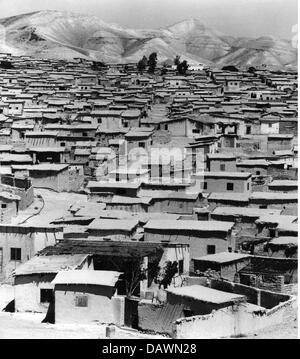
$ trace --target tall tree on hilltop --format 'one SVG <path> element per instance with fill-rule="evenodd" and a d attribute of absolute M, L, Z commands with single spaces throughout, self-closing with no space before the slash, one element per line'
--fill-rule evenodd
<path fill-rule="evenodd" d="M 180 56 L 178 55 L 177 54 L 174 60 L 174 65 L 178 66 L 180 63 Z"/>
<path fill-rule="evenodd" d="M 148 61 L 146 56 L 142 56 L 144 57 L 137 63 L 137 68 L 140 73 L 143 73 L 146 68 L 147 64 Z"/>
<path fill-rule="evenodd" d="M 154 73 L 157 65 L 157 54 L 158 53 L 154 52 L 150 54 L 148 61 L 148 72 L 150 73 Z"/>
<path fill-rule="evenodd" d="M 185 75 L 187 71 L 189 66 L 186 60 L 183 61 L 178 63 L 180 64 L 177 65 L 177 72 L 181 75 Z"/>

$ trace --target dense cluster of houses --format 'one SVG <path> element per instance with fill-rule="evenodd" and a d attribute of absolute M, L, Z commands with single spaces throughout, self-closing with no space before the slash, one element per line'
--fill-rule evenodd
<path fill-rule="evenodd" d="M 190 69 L 185 76 L 179 76 L 171 65 L 158 74 L 138 73 L 135 64 L 96 67 L 93 62 L 81 59 L 71 61 L 34 59 L 29 57 L 0 54 L 0 59 L 11 63 L 11 69 L 0 68 L 0 281 L 15 285 L 14 311 L 44 312 L 49 322 L 86 323 L 95 322 L 129 327 L 166 334 L 176 338 L 197 337 L 237 336 L 279 322 L 293 302 L 297 279 L 297 183 L 298 167 L 297 128 L 298 122 L 297 73 L 264 67 L 235 72 L 205 67 Z"/>

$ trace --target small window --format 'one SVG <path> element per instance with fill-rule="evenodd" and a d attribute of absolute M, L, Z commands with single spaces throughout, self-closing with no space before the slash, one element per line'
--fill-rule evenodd
<path fill-rule="evenodd" d="M 220 171 L 225 171 L 225 164 L 220 164 Z"/>
<path fill-rule="evenodd" d="M 6 209 L 7 208 L 7 204 L 3 203 L 1 205 L 1 209 Z"/>
<path fill-rule="evenodd" d="M 207 245 L 207 254 L 215 254 L 216 252 L 216 250 L 215 245 Z"/>
<path fill-rule="evenodd" d="M 51 289 L 41 289 L 40 292 L 40 303 L 49 303 L 53 302 L 53 290 Z"/>
<path fill-rule="evenodd" d="M 234 184 L 232 183 L 227 183 L 227 190 L 229 191 L 233 191 L 234 187 Z"/>
<path fill-rule="evenodd" d="M 251 134 L 251 126 L 247 126 L 246 129 L 246 133 L 247 135 Z"/>
<path fill-rule="evenodd" d="M 83 132 L 82 135 L 83 137 L 87 137 L 88 136 L 87 132 Z"/>
<path fill-rule="evenodd" d="M 88 297 L 86 296 L 77 296 L 75 300 L 75 306 L 78 307 L 88 307 Z"/>
<path fill-rule="evenodd" d="M 206 190 L 207 190 L 207 182 L 203 182 L 203 189 Z"/>
<path fill-rule="evenodd" d="M 11 260 L 20 261 L 21 261 L 21 248 L 11 248 Z"/>
<path fill-rule="evenodd" d="M 61 147 L 65 147 L 66 146 L 65 142 L 61 142 Z"/>
<path fill-rule="evenodd" d="M 248 183 L 247 183 L 247 188 L 248 192 L 250 188 L 250 184 Z"/>
<path fill-rule="evenodd" d="M 256 171 L 256 175 L 259 176 L 261 175 L 261 172 L 260 171 Z"/>
<path fill-rule="evenodd" d="M 168 126 L 167 123 L 164 127 L 165 130 L 168 130 Z"/>
<path fill-rule="evenodd" d="M 145 148 L 145 143 L 143 142 L 139 142 L 139 147 L 144 148 Z"/>

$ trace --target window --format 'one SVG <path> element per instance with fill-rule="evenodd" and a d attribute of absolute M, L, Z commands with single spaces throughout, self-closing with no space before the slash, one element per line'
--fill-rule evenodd
<path fill-rule="evenodd" d="M 234 184 L 232 183 L 227 183 L 227 190 L 229 191 L 233 191 L 234 187 Z"/>
<path fill-rule="evenodd" d="M 251 126 L 246 126 L 246 134 L 251 134 Z"/>
<path fill-rule="evenodd" d="M 216 252 L 216 250 L 215 245 L 207 245 L 207 254 L 215 254 Z"/>
<path fill-rule="evenodd" d="M 247 183 L 247 188 L 248 192 L 250 188 L 250 184 L 248 183 Z"/>
<path fill-rule="evenodd" d="M 179 260 L 178 263 L 178 269 L 179 275 L 183 273 L 184 267 L 184 261 L 183 260 Z"/>
<path fill-rule="evenodd" d="M 83 132 L 82 135 L 83 137 L 87 137 L 88 136 L 87 132 Z"/>
<path fill-rule="evenodd" d="M 53 302 L 53 290 L 51 289 L 41 289 L 40 292 L 40 303 L 49 303 Z"/>
<path fill-rule="evenodd" d="M 61 142 L 61 147 L 65 147 L 66 143 L 65 145 L 65 142 Z"/>
<path fill-rule="evenodd" d="M 272 123 L 270 123 L 268 124 L 269 128 L 272 128 Z"/>
<path fill-rule="evenodd" d="M 11 260 L 20 261 L 21 261 L 21 248 L 11 248 Z"/>
<path fill-rule="evenodd" d="M 256 171 L 256 175 L 259 176 L 260 176 L 261 172 L 260 171 Z"/>
<path fill-rule="evenodd" d="M 1 205 L 1 209 L 6 209 L 7 208 L 7 204 L 3 203 Z"/>
<path fill-rule="evenodd" d="M 164 127 L 164 128 L 167 132 L 168 129 L 168 127 L 167 123 Z"/>
<path fill-rule="evenodd" d="M 77 296 L 75 300 L 75 306 L 78 307 L 87 307 L 88 305 L 88 298 L 89 297 L 81 295 L 83 296 Z"/>
<path fill-rule="evenodd" d="M 225 164 L 220 164 L 220 171 L 225 171 Z"/>
<path fill-rule="evenodd" d="M 207 190 L 207 182 L 203 182 L 203 189 L 206 190 Z"/>
<path fill-rule="evenodd" d="M 139 147 L 144 148 L 145 148 L 145 143 L 143 142 L 139 142 Z"/>

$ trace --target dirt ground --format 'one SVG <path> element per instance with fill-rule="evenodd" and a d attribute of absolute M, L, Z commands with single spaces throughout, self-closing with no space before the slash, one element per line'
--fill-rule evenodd
<path fill-rule="evenodd" d="M 0 339 L 106 339 L 106 325 L 101 325 L 93 324 L 89 325 L 59 324 L 54 324 L 40 323 L 46 315 L 37 313 L 14 313 L 0 312 Z M 115 335 L 111 338 L 120 339 L 157 339 L 164 338 L 164 336 L 143 334 L 131 329 L 126 329 L 116 328 Z"/>

